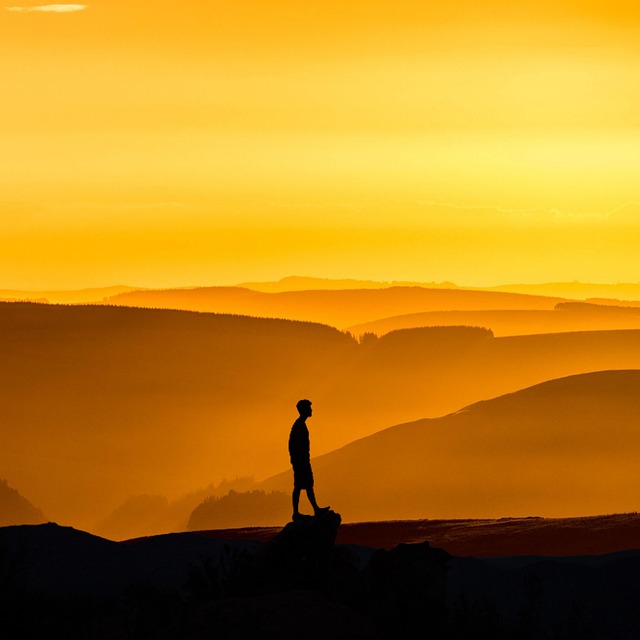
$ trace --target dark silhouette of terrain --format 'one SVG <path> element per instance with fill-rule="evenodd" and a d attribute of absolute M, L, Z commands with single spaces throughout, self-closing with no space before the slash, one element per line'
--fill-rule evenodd
<path fill-rule="evenodd" d="M 310 638 L 392 638 L 394 629 L 406 629 L 408 639 L 425 630 L 415 622 L 428 622 L 432 629 L 445 623 L 446 554 L 424 543 L 370 553 L 334 545 L 341 517 L 327 510 L 320 516 L 289 524 L 266 543 L 237 542 L 232 545 L 193 534 L 162 536 L 126 544 L 112 543 L 81 532 L 52 525 L 0 529 L 0 569 L 4 579 L 1 600 L 5 638 L 30 637 L 46 632 L 48 637 L 58 637 L 61 631 L 72 636 L 102 638 L 178 637 L 183 638 L 299 638 L 303 629 Z M 359 555 L 368 560 L 361 572 Z"/>
<path fill-rule="evenodd" d="M 31 637 L 117 639 L 169 638 L 202 639 L 263 638 L 284 640 L 298 638 L 422 639 L 447 640 L 547 638 L 570 640 L 575 638 L 635 640 L 640 619 L 640 551 L 631 551 L 607 555 L 555 557 L 528 556 L 480 558 L 452 556 L 423 540 L 382 549 L 334 543 L 340 536 L 340 516 L 332 511 L 318 517 L 290 523 L 264 541 L 213 539 L 195 533 L 173 534 L 119 544 L 54 524 L 0 528 L 0 611 L 4 639 Z"/>
<path fill-rule="evenodd" d="M 489 557 L 494 556 L 566 556 L 601 555 L 636 549 L 640 549 L 640 514 L 634 513 L 566 518 L 525 517 L 521 518 L 432 520 L 406 520 L 359 522 L 342 524 L 336 541 L 341 544 L 356 544 L 374 548 L 390 549 L 401 543 L 415 543 L 427 539 L 435 546 L 457 556 Z M 269 540 L 277 533 L 278 527 L 253 526 L 236 529 L 223 529 L 200 531 L 201 535 L 221 539 Z"/>
<path fill-rule="evenodd" d="M 640 515 L 636 513 L 570 518 L 546 518 L 538 517 L 516 518 L 503 518 L 495 520 L 427 520 L 374 522 L 346 524 L 341 527 L 338 542 L 345 544 L 361 544 L 371 547 L 391 548 L 399 543 L 411 543 L 427 539 L 435 546 L 457 556 L 489 557 L 494 556 L 572 556 L 608 554 L 640 548 Z"/>
<path fill-rule="evenodd" d="M 232 544 L 192 534 L 176 534 L 124 544 L 114 543 L 74 530 L 54 526 L 0 528 L 0 568 L 3 578 L 0 596 L 5 638 L 30 637 L 46 632 L 48 638 L 66 634 L 79 637 L 114 638 L 173 637 L 188 638 L 299 638 L 302 631 L 309 638 L 392 638 L 395 630 L 403 629 L 407 638 L 421 637 L 427 622 L 432 630 L 445 625 L 446 554 L 424 543 L 375 552 L 335 546 L 335 540 L 341 517 L 330 510 L 314 518 L 290 523 L 266 543 L 237 542 Z M 368 561 L 360 571 L 360 556 Z"/>

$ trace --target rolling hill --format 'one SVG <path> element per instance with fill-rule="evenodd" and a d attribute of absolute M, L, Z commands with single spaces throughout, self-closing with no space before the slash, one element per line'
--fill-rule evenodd
<path fill-rule="evenodd" d="M 345 521 L 426 517 L 446 518 L 579 515 L 636 510 L 640 501 L 640 488 L 636 482 L 640 443 L 640 370 L 598 372 L 549 381 L 499 398 L 477 403 L 444 417 L 417 421 L 392 427 L 313 460 L 318 499 L 341 511 Z M 283 490 L 291 484 L 291 472 L 285 472 L 260 484 L 263 490 Z"/>
<path fill-rule="evenodd" d="M 163 494 L 170 500 L 203 486 L 242 475 L 241 468 L 262 474 L 273 464 L 283 464 L 276 454 L 284 448 L 272 426 L 290 423 L 291 409 L 302 395 L 319 391 L 319 386 L 358 345 L 349 337 L 329 327 L 303 323 L 169 311 L 157 311 L 94 306 L 65 306 L 19 303 L 0 304 L 0 394 L 3 410 L 0 468 L 55 520 L 91 528 L 132 495 Z"/>
<path fill-rule="evenodd" d="M 437 311 L 396 316 L 349 327 L 349 331 L 358 337 L 366 333 L 381 335 L 400 329 L 434 326 L 477 326 L 489 329 L 497 336 L 528 335 L 547 333 L 632 329 L 640 329 L 640 309 L 632 307 L 573 302 L 558 303 L 553 310 L 467 310 Z"/>

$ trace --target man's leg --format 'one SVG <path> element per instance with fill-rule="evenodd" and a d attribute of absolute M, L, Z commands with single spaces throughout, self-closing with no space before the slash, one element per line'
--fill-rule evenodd
<path fill-rule="evenodd" d="M 315 493 L 313 487 L 309 487 L 311 488 L 306 489 L 307 495 L 316 515 L 322 512 L 329 510 L 329 507 L 319 507 L 316 501 Z"/>
<path fill-rule="evenodd" d="M 293 513 L 293 517 L 295 518 L 298 514 L 299 516 L 299 507 L 300 489 L 296 487 L 294 487 L 292 495 Z"/>

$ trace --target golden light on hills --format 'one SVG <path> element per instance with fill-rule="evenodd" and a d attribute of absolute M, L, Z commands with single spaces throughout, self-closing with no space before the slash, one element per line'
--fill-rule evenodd
<path fill-rule="evenodd" d="M 398 486 L 379 473 L 381 510 L 359 510 L 357 491 L 344 498 L 351 518 L 364 517 L 504 515 L 542 513 L 557 470 L 566 471 L 566 494 L 551 497 L 547 515 L 633 507 L 633 481 L 630 458 L 636 448 L 637 372 L 640 368 L 640 38 L 640 4 L 626 0 L 486 0 L 369 0 L 183 0 L 97 0 L 84 4 L 46 4 L 28 0 L 0 7 L 0 220 L 0 395 L 3 417 L 0 475 L 11 489 L 3 494 L 64 523 L 115 531 L 137 512 L 185 514 L 209 487 L 241 486 L 249 475 L 261 480 L 288 469 L 286 438 L 296 400 L 313 397 L 313 448 L 331 500 L 341 501 L 330 461 L 389 437 L 389 426 L 425 419 L 410 455 L 430 462 Z M 553 393 L 565 383 L 586 397 L 573 414 Z M 367 457 L 359 458 L 355 481 L 372 482 Z M 445 472 L 458 463 L 458 476 L 443 479 L 425 469 Z M 543 382 L 545 412 L 531 400 Z M 397 459 L 377 466 L 395 479 Z M 506 411 L 482 414 L 479 400 Z M 610 428 L 621 438 L 609 447 L 605 431 Z M 448 459 L 434 457 L 434 448 L 448 448 Z M 599 474 L 611 482 L 599 488 L 591 481 Z M 517 406 L 497 397 L 516 392 Z M 399 457 L 408 451 L 391 442 Z"/>
<path fill-rule="evenodd" d="M 180 311 L 111 307 L 0 303 L 0 393 L 3 409 L 3 446 L 0 450 L 1 475 L 46 514 L 62 523 L 91 529 L 134 495 L 164 496 L 170 501 L 226 479 L 250 475 L 259 480 L 289 468 L 286 442 L 299 398 L 313 398 L 312 453 L 316 457 L 401 422 L 445 415 L 479 400 L 487 400 L 554 378 L 609 369 L 640 369 L 640 331 L 608 331 L 494 338 L 488 330 L 460 327 L 440 327 L 396 332 L 360 343 L 333 328 L 311 323 Z M 564 454 L 576 470 L 588 462 L 579 442 L 568 438 Z M 520 412 L 513 427 L 516 440 L 523 442 L 529 432 Z M 425 504 L 421 516 L 437 517 L 446 511 L 444 503 Z M 331 489 L 339 505 L 338 487 L 319 474 L 318 492 Z M 601 394 L 615 386 L 610 384 L 599 394 L 584 395 L 589 406 L 610 400 Z M 353 519 L 365 513 L 345 504 L 345 517 Z M 378 517 L 398 517 L 400 512 L 390 509 L 374 513 Z M 356 473 L 365 478 L 373 468 L 364 462 Z M 414 502 L 403 517 L 414 516 L 419 510 Z M 432 491 L 433 484 L 426 481 L 420 491 Z M 625 382 L 618 391 L 635 393 Z M 511 463 L 507 446 L 504 464 Z M 492 498 L 486 497 L 487 516 Z M 435 451 L 424 451 L 426 461 Z M 637 374 L 622 379 L 637 381 Z"/>
<path fill-rule="evenodd" d="M 327 500 L 341 504 L 354 520 L 424 518 L 431 510 L 446 518 L 520 516 L 541 515 L 545 516 L 632 511 L 639 497 L 638 489 L 633 481 L 640 438 L 636 427 L 640 406 L 640 370 L 628 371 L 607 371 L 553 380 L 521 391 L 467 407 L 448 416 L 401 425 L 382 431 L 314 460 L 314 468 Z M 262 483 L 263 488 L 285 488 L 290 480 L 285 473 Z"/>

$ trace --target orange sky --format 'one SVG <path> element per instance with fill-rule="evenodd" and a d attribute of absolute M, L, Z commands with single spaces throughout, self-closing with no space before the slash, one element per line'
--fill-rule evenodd
<path fill-rule="evenodd" d="M 634 1 L 473 1 L 195 0 L 169 1 L 101 0 L 81 6 L 8 1 L 0 13 L 0 216 L 0 285 L 5 288 L 79 287 L 120 282 L 152 286 L 224 283 L 292 274 L 449 281 L 472 284 L 544 280 L 640 281 L 640 5 Z"/>

